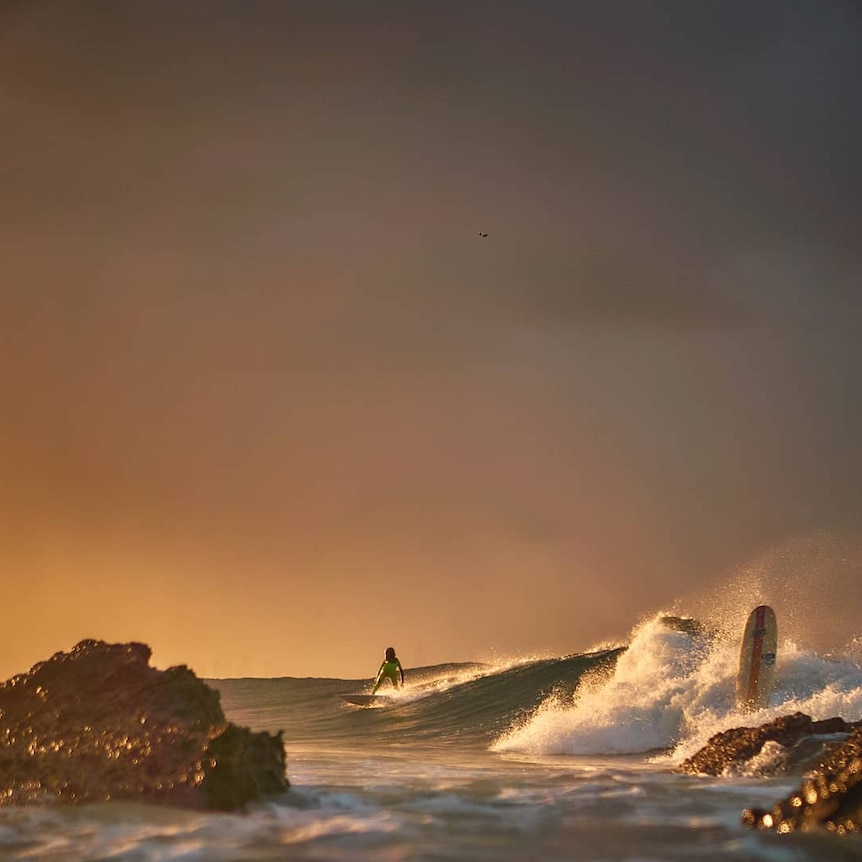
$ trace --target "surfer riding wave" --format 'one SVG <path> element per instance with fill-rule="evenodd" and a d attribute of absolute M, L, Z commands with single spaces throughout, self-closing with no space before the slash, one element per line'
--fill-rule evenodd
<path fill-rule="evenodd" d="M 385 680 L 389 680 L 396 690 L 404 684 L 404 673 L 400 661 L 397 657 L 394 647 L 388 647 L 385 651 L 385 656 L 377 673 L 374 686 L 372 690 L 372 694 L 376 693 L 378 689 Z M 400 673 L 400 685 L 398 677 Z"/>

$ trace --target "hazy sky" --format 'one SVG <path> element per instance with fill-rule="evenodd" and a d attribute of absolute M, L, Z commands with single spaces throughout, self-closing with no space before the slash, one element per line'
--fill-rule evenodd
<path fill-rule="evenodd" d="M 0 557 L 3 588 L 0 679 L 87 637 L 150 643 L 157 666 L 186 662 L 201 675 L 370 676 L 390 643 L 407 665 L 575 650 L 625 636 L 637 619 L 691 595 L 718 596 L 734 578 L 765 577 L 781 617 L 809 614 L 811 595 L 842 588 L 829 629 L 847 638 L 860 630 L 862 543 L 862 18 L 858 3 L 784 0 L 345 2 L 273 0 L 9 0 L 0 3 Z"/>

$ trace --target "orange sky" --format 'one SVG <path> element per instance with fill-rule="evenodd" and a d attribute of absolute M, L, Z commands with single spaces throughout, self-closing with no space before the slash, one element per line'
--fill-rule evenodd
<path fill-rule="evenodd" d="M 342 3 L 119 2 L 0 5 L 0 258 L 3 262 L 0 332 L 0 570 L 5 590 L 0 677 L 5 678 L 85 637 L 148 642 L 158 666 L 186 662 L 202 675 L 370 676 L 389 643 L 411 665 L 582 649 L 627 634 L 638 618 L 693 594 L 706 597 L 756 563 L 775 597 L 794 595 L 817 559 L 811 591 L 844 589 L 853 577 L 862 494 L 859 257 L 859 18 L 855 8 L 742 4 L 632 6 L 615 2 L 591 11 L 560 2 L 400 6 Z M 831 624 L 843 638 L 855 632 L 862 599 L 849 587 Z"/>

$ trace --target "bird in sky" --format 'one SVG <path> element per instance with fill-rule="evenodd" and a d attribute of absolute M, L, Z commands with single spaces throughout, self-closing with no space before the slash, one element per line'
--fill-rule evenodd
<path fill-rule="evenodd" d="M 484 238 L 488 236 L 488 234 L 487 232 L 479 231 L 479 236 Z"/>

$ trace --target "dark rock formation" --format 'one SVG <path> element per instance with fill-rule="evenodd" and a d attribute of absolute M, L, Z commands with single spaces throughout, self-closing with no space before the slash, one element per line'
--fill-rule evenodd
<path fill-rule="evenodd" d="M 824 827 L 839 834 L 862 833 L 862 727 L 859 727 L 808 776 L 803 781 L 797 790 L 768 810 L 746 809 L 743 813 L 743 823 L 758 828 L 774 830 L 781 833 Z"/>
<path fill-rule="evenodd" d="M 209 744 L 204 763 L 205 775 L 203 785 L 209 809 L 231 810 L 237 807 L 237 799 L 251 800 L 282 792 L 287 789 L 284 753 L 280 732 L 276 737 L 267 733 L 253 732 L 247 728 L 228 724 L 225 730 Z M 276 740 L 281 757 L 273 757 Z"/>
<path fill-rule="evenodd" d="M 762 752 L 764 745 L 780 746 L 782 767 L 785 772 L 811 769 L 798 789 L 770 809 L 746 809 L 743 813 L 743 824 L 784 833 L 823 827 L 840 834 L 862 832 L 862 722 L 848 723 L 839 717 L 817 722 L 803 713 L 794 713 L 755 728 L 735 728 L 713 736 L 705 747 L 678 767 L 678 771 L 719 776 L 735 769 L 740 771 Z"/>
<path fill-rule="evenodd" d="M 689 617 L 682 617 L 671 615 L 662 615 L 659 620 L 664 627 L 670 630 L 693 636 L 701 636 L 705 635 L 709 637 L 714 636 L 716 632 L 705 625 L 700 621 Z"/>
<path fill-rule="evenodd" d="M 184 665 L 161 671 L 149 667 L 150 648 L 141 643 L 113 644 L 90 640 L 80 642 L 70 653 L 61 653 L 0 685 L 0 805 L 20 805 L 51 802 L 71 803 L 129 799 L 193 808 L 236 809 L 259 797 L 288 790 L 282 734 L 257 733 L 226 723 L 217 694 Z"/>
<path fill-rule="evenodd" d="M 822 754 L 838 743 L 822 739 L 827 734 L 850 733 L 854 727 L 838 717 L 818 722 L 801 712 L 779 718 L 755 728 L 745 727 L 731 729 L 713 736 L 702 749 L 679 765 L 678 771 L 696 774 L 721 775 L 734 770 L 743 771 L 746 764 L 759 755 L 766 743 L 774 743 L 785 749 L 782 761 L 783 771 L 794 769 L 801 772 L 806 766 L 813 765 Z"/>

